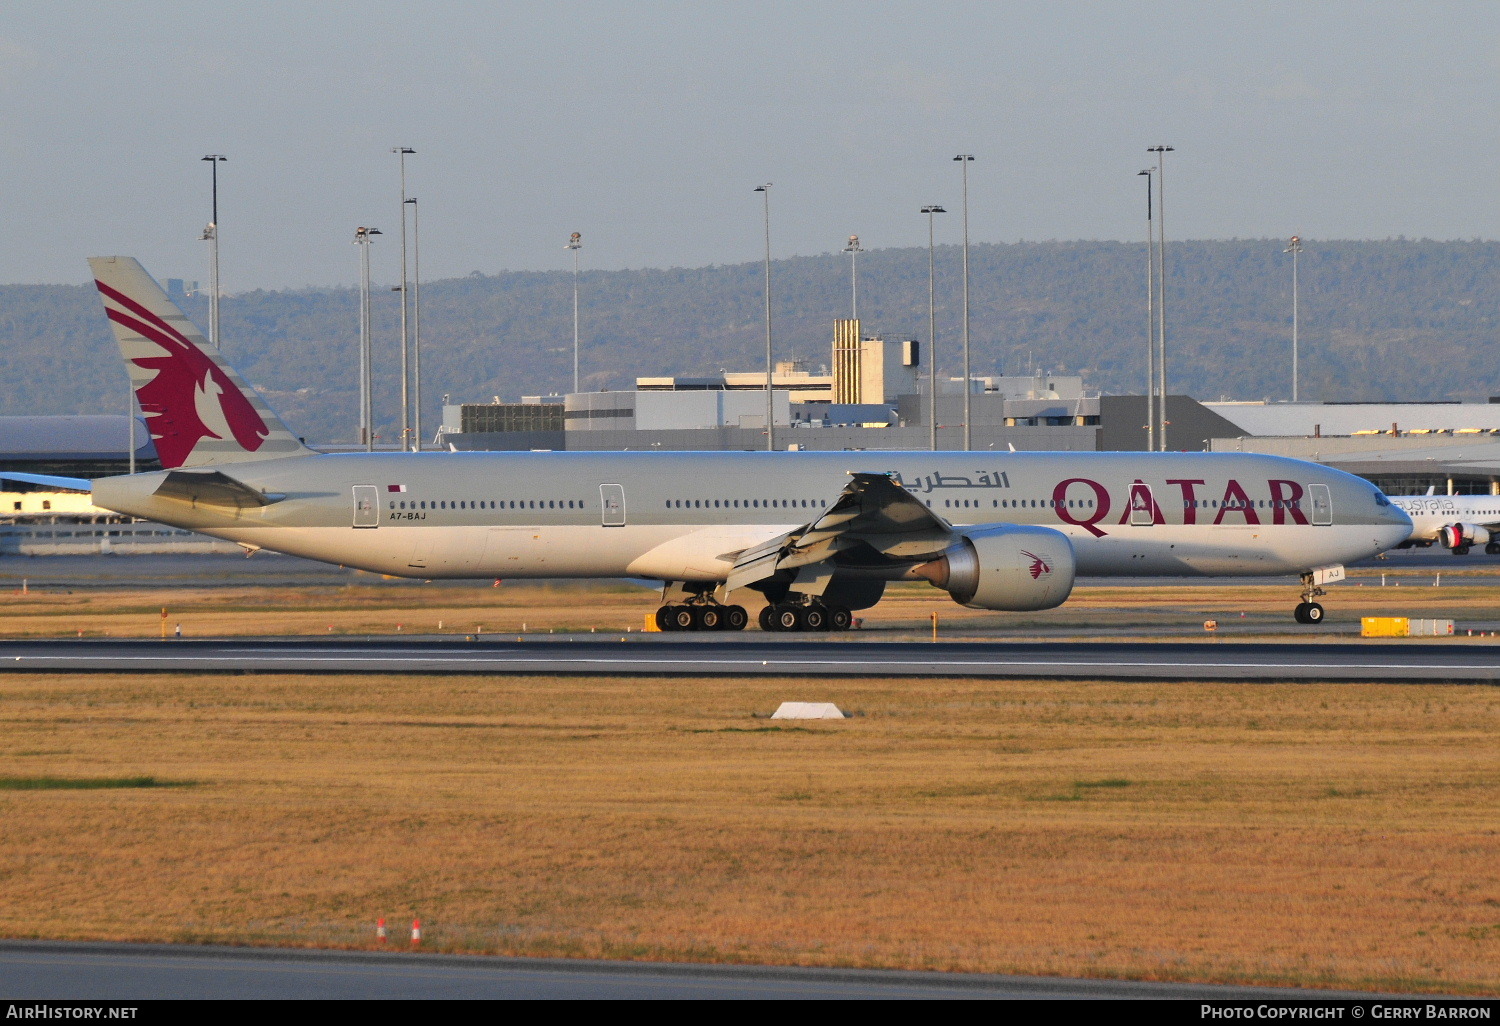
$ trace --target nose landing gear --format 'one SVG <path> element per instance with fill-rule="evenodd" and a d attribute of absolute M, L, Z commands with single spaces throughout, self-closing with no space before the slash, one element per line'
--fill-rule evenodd
<path fill-rule="evenodd" d="M 1313 600 L 1326 594 L 1323 588 L 1316 584 L 1314 574 L 1310 572 L 1301 574 L 1302 590 L 1302 601 L 1294 608 L 1294 619 L 1300 624 L 1317 624 L 1323 621 L 1325 613 L 1324 608 Z"/>

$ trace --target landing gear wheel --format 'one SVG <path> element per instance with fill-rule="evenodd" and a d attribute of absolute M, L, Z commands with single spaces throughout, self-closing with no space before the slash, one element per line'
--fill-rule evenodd
<path fill-rule="evenodd" d="M 1500 555 L 1500 542 L 1491 541 L 1485 545 L 1485 553 L 1488 555 Z"/>
<path fill-rule="evenodd" d="M 827 629 L 831 631 L 844 631 L 850 629 L 853 617 L 851 611 L 845 607 L 835 605 L 827 607 L 828 624 Z"/>
<path fill-rule="evenodd" d="M 1466 544 L 1462 544 L 1453 547 L 1451 551 L 1454 556 L 1464 556 L 1468 554 L 1470 550 L 1470 545 Z"/>
<path fill-rule="evenodd" d="M 743 630 L 748 624 L 748 613 L 743 607 L 736 605 L 724 607 L 722 629 L 733 631 Z"/>
<path fill-rule="evenodd" d="M 758 616 L 758 623 L 761 630 L 766 631 L 773 631 L 776 629 L 773 623 L 773 606 L 768 605 L 763 607 Z"/>
<path fill-rule="evenodd" d="M 720 607 L 710 605 L 692 607 L 693 617 L 693 630 L 713 631 L 722 629 L 722 611 Z"/>
<path fill-rule="evenodd" d="M 802 609 L 802 629 L 809 631 L 822 631 L 828 629 L 828 616 L 825 608 L 815 604 Z"/>
<path fill-rule="evenodd" d="M 657 629 L 664 632 L 672 631 L 677 629 L 672 622 L 671 615 L 673 611 L 676 607 L 671 605 L 662 605 L 656 612 L 654 618 Z"/>
<path fill-rule="evenodd" d="M 666 629 L 676 631 L 688 631 L 696 629 L 696 618 L 694 608 L 682 605 L 668 606 L 668 619 L 670 626 Z"/>
<path fill-rule="evenodd" d="M 1321 623 L 1325 614 L 1324 608 L 1320 604 L 1313 602 L 1302 602 L 1294 609 L 1294 617 L 1298 623 L 1309 624 Z"/>
<path fill-rule="evenodd" d="M 795 632 L 805 628 L 804 609 L 799 606 L 788 604 L 780 604 L 773 608 L 772 616 L 773 630 L 788 632 Z"/>

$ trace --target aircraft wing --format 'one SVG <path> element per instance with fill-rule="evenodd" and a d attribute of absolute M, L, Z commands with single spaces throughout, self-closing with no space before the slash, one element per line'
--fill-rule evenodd
<path fill-rule="evenodd" d="M 196 506 L 214 506 L 238 509 L 264 507 L 283 500 L 284 495 L 261 492 L 219 471 L 202 471 L 174 470 L 169 472 L 154 494 L 161 497 L 190 503 Z"/>
<path fill-rule="evenodd" d="M 913 562 L 934 558 L 951 544 L 951 526 L 903 487 L 891 474 L 851 472 L 851 480 L 836 501 L 811 523 L 739 553 L 726 582 L 726 591 L 754 584 L 779 572 L 837 559 L 855 549 L 870 550 L 891 562 Z"/>

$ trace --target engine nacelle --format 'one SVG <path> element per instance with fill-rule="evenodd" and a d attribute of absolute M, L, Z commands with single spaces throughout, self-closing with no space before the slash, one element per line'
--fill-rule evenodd
<path fill-rule="evenodd" d="M 956 602 L 972 608 L 1009 611 L 1026 611 L 1053 608 L 1063 603 L 1071 593 L 1077 564 L 1069 537 L 1054 529 L 1033 526 L 1005 525 L 967 531 L 939 558 L 914 568 L 913 574 L 948 592 Z"/>
<path fill-rule="evenodd" d="M 1472 524 L 1460 523 L 1445 525 L 1440 531 L 1440 539 L 1445 547 L 1451 549 L 1467 545 L 1485 544 L 1492 540 L 1494 536 L 1489 529 Z"/>

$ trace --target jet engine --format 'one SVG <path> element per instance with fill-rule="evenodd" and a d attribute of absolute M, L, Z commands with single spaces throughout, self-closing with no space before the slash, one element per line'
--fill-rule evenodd
<path fill-rule="evenodd" d="M 1445 525 L 1440 532 L 1440 539 L 1445 547 L 1452 549 L 1463 548 L 1472 545 L 1489 543 L 1494 537 L 1489 529 L 1472 524 L 1460 523 Z"/>
<path fill-rule="evenodd" d="M 1026 611 L 1052 608 L 1063 603 L 1070 594 L 1075 578 L 1075 558 L 1071 543 L 1065 534 L 1050 528 L 1014 525 L 965 530 L 939 558 L 913 568 L 912 574 L 949 593 L 960 604 L 974 608 L 1009 611 Z"/>

